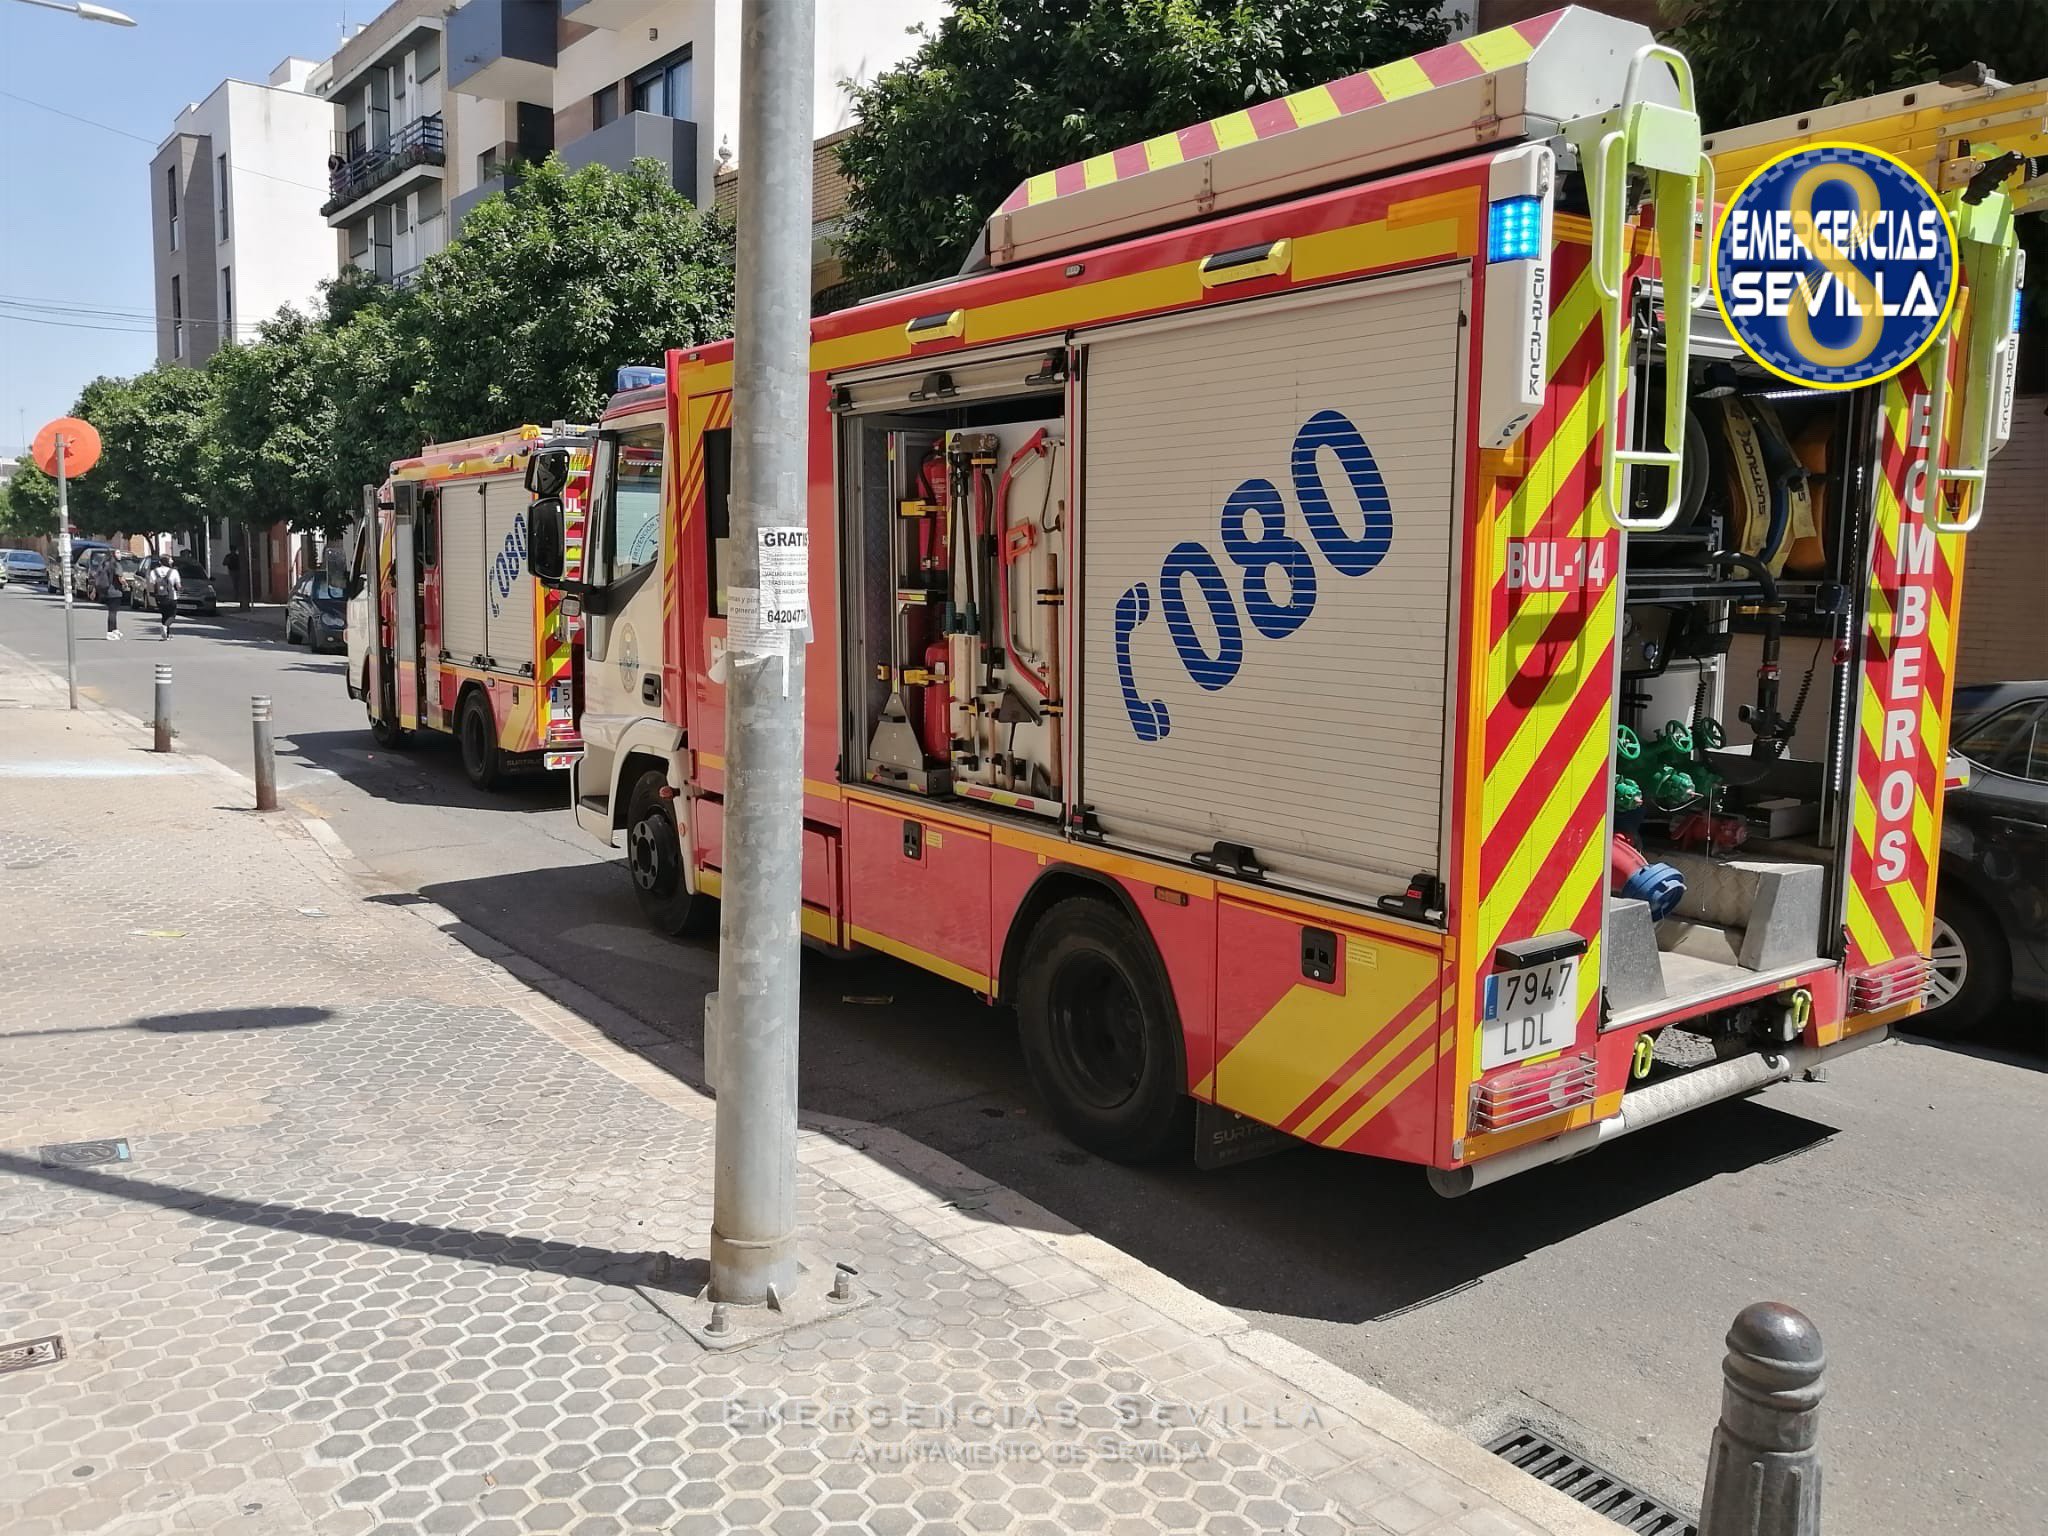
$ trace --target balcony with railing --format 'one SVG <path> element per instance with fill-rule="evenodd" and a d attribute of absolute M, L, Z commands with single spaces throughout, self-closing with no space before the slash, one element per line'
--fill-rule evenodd
<path fill-rule="evenodd" d="M 414 169 L 425 166 L 437 170 L 445 165 L 444 125 L 441 114 L 436 113 L 411 120 L 390 135 L 383 144 L 371 146 L 358 134 L 352 134 L 340 152 L 329 157 L 329 196 L 321 212 L 333 224 L 335 216 Z"/>

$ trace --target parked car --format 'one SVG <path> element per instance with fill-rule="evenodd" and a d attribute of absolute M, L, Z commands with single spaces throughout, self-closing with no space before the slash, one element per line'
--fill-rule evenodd
<path fill-rule="evenodd" d="M 313 652 L 345 648 L 346 612 L 345 589 L 325 574 L 303 576 L 292 590 L 286 610 L 285 637 L 288 644 L 306 643 Z"/>
<path fill-rule="evenodd" d="M 103 552 L 111 552 L 111 546 L 103 541 L 73 539 L 71 546 L 74 596 L 84 596 L 83 574 L 85 563 Z M 48 590 L 59 593 L 62 589 L 62 569 L 57 559 L 53 558 L 46 563 L 45 584 Z"/>
<path fill-rule="evenodd" d="M 79 567 L 78 594 L 83 601 L 103 603 L 109 590 L 117 590 L 126 596 L 130 575 L 140 563 L 137 556 L 106 550 L 95 553 Z"/>
<path fill-rule="evenodd" d="M 21 549 L 8 549 L 0 552 L 0 563 L 4 563 L 10 577 L 26 584 L 46 584 L 48 567 L 44 557 L 31 550 Z"/>
<path fill-rule="evenodd" d="M 195 560 L 181 556 L 175 563 L 180 578 L 179 611 L 210 615 L 218 613 L 217 589 Z M 160 556 L 148 556 L 141 562 L 127 590 L 131 607 L 152 609 L 156 606 L 150 587 L 150 579 L 156 568 L 167 562 Z"/>
<path fill-rule="evenodd" d="M 1981 1029 L 2009 1000 L 2048 1001 L 2048 680 L 1980 685 L 1955 690 L 1953 750 L 1969 767 L 1969 783 L 1946 794 L 1933 946 L 1934 973 L 1929 1004 L 1917 1026 L 1927 1033 L 1959 1038 Z"/>

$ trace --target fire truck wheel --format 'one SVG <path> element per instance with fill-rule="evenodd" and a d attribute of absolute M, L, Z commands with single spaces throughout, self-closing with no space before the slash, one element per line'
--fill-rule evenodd
<path fill-rule="evenodd" d="M 1021 967 L 1018 1003 L 1021 1036 L 1028 1069 L 1060 1129 L 1079 1145 L 1115 1161 L 1143 1162 L 1192 1145 L 1192 1104 L 1185 1096 L 1177 1022 L 1163 968 L 1153 948 L 1122 911 L 1106 901 L 1084 896 L 1064 899 L 1048 911 L 1031 934 Z"/>
<path fill-rule="evenodd" d="M 488 792 L 498 787 L 503 775 L 503 760 L 497 741 L 497 728 L 491 707 L 481 692 L 473 690 L 463 701 L 458 729 L 462 764 L 466 776 L 476 788 Z"/>
<path fill-rule="evenodd" d="M 374 706 L 366 700 L 370 731 L 376 744 L 387 749 L 395 749 L 407 744 L 407 733 L 392 720 L 375 713 Z"/>
<path fill-rule="evenodd" d="M 684 882 L 683 856 L 671 800 L 661 797 L 666 775 L 658 770 L 643 773 L 634 786 L 628 805 L 626 828 L 629 873 L 642 914 L 654 929 L 675 938 L 716 931 L 716 903 L 708 896 L 690 891 Z"/>

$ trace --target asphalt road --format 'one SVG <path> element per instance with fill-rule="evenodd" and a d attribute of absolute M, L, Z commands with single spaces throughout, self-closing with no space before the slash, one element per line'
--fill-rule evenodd
<path fill-rule="evenodd" d="M 1695 1506 L 1717 1402 L 1721 1334 L 1740 1305 L 1763 1297 L 1796 1303 L 1822 1327 L 1830 1360 L 1824 1433 L 1828 1528 L 1859 1533 L 2039 1532 L 2048 1494 L 2048 1328 L 2041 1323 L 2048 1248 L 2048 1067 L 2039 1051 L 2040 1020 L 2015 1014 L 2000 1045 L 1964 1051 L 1909 1040 L 1872 1048 L 1834 1066 L 1826 1083 L 1786 1085 L 1646 1131 L 1602 1152 L 1448 1203 L 1433 1196 L 1415 1170 L 1304 1150 L 1218 1173 L 1117 1167 L 1075 1150 L 1048 1130 L 1031 1095 L 1008 1014 L 893 961 L 807 958 L 802 1098 L 806 1108 L 889 1123 L 1479 1439 L 1526 1419 L 1673 1503 Z M 421 891 L 476 929 L 694 1048 L 717 965 L 712 944 L 661 941 L 641 928 L 621 870 L 573 827 L 561 783 L 536 777 L 492 798 L 470 791 L 445 743 L 389 754 L 373 746 L 333 658 L 309 658 L 243 621 L 190 621 L 169 641 L 103 642 L 97 611 L 79 613 L 81 680 L 93 697 L 147 716 L 155 661 L 175 664 L 180 743 L 248 771 L 250 694 L 274 697 L 283 796 L 324 819 L 393 889 Z M 0 642 L 62 672 L 60 606 L 19 589 L 0 593 Z"/>

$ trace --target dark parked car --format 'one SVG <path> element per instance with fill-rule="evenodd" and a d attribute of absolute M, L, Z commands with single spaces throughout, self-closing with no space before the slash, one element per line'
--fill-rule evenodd
<path fill-rule="evenodd" d="M 1969 763 L 1970 783 L 1946 795 L 1933 951 L 1935 970 L 1929 1006 L 1919 1025 L 1928 1033 L 1958 1037 L 1979 1029 L 2008 999 L 2048 1000 L 2048 681 L 1959 687 L 1955 693 L 1953 751 Z"/>
<path fill-rule="evenodd" d="M 73 539 L 71 545 L 74 596 L 82 598 L 85 592 L 85 569 L 88 562 L 97 558 L 103 553 L 111 553 L 111 546 L 105 542 Z M 58 592 L 62 590 L 62 573 L 57 558 L 53 557 L 47 562 L 44 582 L 49 591 Z"/>
<path fill-rule="evenodd" d="M 180 578 L 179 611 L 211 615 L 218 612 L 217 592 L 211 581 L 195 561 L 181 556 L 175 563 Z M 150 578 L 155 569 L 166 562 L 161 556 L 149 556 L 143 560 L 128 588 L 130 606 L 150 610 L 155 609 L 155 598 L 150 586 Z"/>
<path fill-rule="evenodd" d="M 288 644 L 306 643 L 315 653 L 328 649 L 345 649 L 346 605 L 344 588 L 322 573 L 301 578 L 292 590 L 286 610 L 285 639 Z"/>

